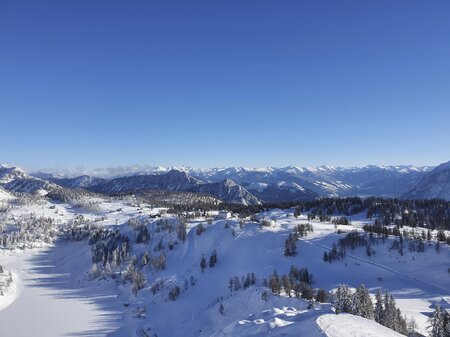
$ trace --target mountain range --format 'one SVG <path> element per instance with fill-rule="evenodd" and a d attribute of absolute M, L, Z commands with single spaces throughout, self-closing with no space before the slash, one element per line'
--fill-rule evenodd
<path fill-rule="evenodd" d="M 440 198 L 450 200 L 450 161 L 435 167 L 395 166 L 371 166 L 346 168 L 326 166 L 307 168 L 292 166 L 281 168 L 268 167 L 255 169 L 239 167 L 201 169 L 186 167 L 148 167 L 139 171 L 134 168 L 133 171 L 118 177 L 100 177 L 85 175 L 71 177 L 41 172 L 29 173 L 17 167 L 0 166 L 0 186 L 7 190 L 28 193 L 37 192 L 42 193 L 61 188 L 79 188 L 105 194 L 128 193 L 147 190 L 161 190 L 191 192 L 197 192 L 211 195 L 223 201 L 250 205 L 266 202 L 294 202 L 329 196 L 343 197 L 350 196 L 370 196 L 395 197 L 419 199 Z"/>

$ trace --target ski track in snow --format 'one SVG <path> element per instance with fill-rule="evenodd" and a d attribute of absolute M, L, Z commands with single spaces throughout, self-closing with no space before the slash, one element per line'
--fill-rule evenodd
<path fill-rule="evenodd" d="M 386 266 L 355 256 L 351 254 L 346 253 L 346 257 L 368 264 L 375 266 L 375 267 L 383 269 L 390 272 L 394 274 L 400 275 L 404 277 L 419 283 L 421 283 L 424 285 L 430 286 L 440 290 L 440 291 L 449 292 L 449 289 L 441 287 L 427 281 L 420 280 L 415 277 L 411 277 L 406 274 L 400 272 Z M 331 247 L 308 240 L 309 239 L 300 238 L 300 240 L 312 245 L 331 251 Z"/>

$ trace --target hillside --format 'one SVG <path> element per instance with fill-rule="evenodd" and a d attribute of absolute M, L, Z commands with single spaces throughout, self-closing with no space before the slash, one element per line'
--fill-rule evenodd
<path fill-rule="evenodd" d="M 336 225 L 331 222 L 311 219 L 304 213 L 296 217 L 294 209 L 264 211 L 250 218 L 213 219 L 214 213 L 200 214 L 188 220 L 128 196 L 114 199 L 85 196 L 86 200 L 75 205 L 32 199 L 26 204 L 11 204 L 3 220 L 7 224 L 13 219 L 28 226 L 31 235 L 18 236 L 14 242 L 7 240 L 0 251 L 3 268 L 13 271 L 13 282 L 18 292 L 8 294 L 10 300 L 0 297 L 4 307 L 0 312 L 0 331 L 2 335 L 50 337 L 76 332 L 98 336 L 174 336 L 183 332 L 183 336 L 206 336 L 267 335 L 294 336 L 300 331 L 309 336 L 349 336 L 398 336 L 394 332 L 374 322 L 352 315 L 334 315 L 332 294 L 340 284 L 345 283 L 352 289 L 363 283 L 373 297 L 379 288 L 395 295 L 396 303 L 408 320 L 414 318 L 419 332 L 425 334 L 434 303 L 443 302 L 448 295 L 450 280 L 447 272 L 450 249 L 444 244 L 436 251 L 435 230 L 423 253 L 408 249 L 415 240 L 404 237 L 405 248 L 400 254 L 398 238 L 373 237 L 370 257 L 365 246 L 348 249 L 344 258 L 325 263 L 322 256 L 354 230 L 363 236 L 362 225 L 374 223 L 361 213 L 350 217 L 351 225 Z M 292 267 L 307 268 L 313 276 L 311 286 L 315 294 L 320 289 L 325 290 L 325 299 L 321 302 L 286 293 L 285 287 L 280 293 L 273 292 L 267 282 L 275 270 L 280 276 L 289 274 Z M 296 255 L 286 256 L 286 240 L 301 225 L 309 225 L 295 243 Z M 78 318 L 67 325 L 60 324 L 63 312 Z M 410 227 L 407 231 L 420 236 L 424 229 Z M 19 313 L 25 323 L 19 326 L 12 322 Z M 41 214 L 44 218 L 30 218 L 30 213 Z M 201 267 L 201 257 L 205 257 L 205 267 Z M 39 302 L 39 313 L 33 308 Z"/>
<path fill-rule="evenodd" d="M 404 198 L 415 199 L 426 199 L 439 198 L 447 200 L 450 200 L 450 161 L 440 165 L 432 170 L 428 173 L 411 189 L 403 195 Z"/>

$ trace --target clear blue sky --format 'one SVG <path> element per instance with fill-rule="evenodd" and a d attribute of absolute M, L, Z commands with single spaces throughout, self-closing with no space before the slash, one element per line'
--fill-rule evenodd
<path fill-rule="evenodd" d="M 347 166 L 372 164 L 404 164 L 431 165 L 450 160 L 450 1 L 381 0 L 327 1 L 101 1 L 92 0 L 0 1 L 0 162 L 22 165 L 29 168 L 56 167 L 101 167 L 135 164 L 187 165 L 205 167 L 234 165 L 245 166 L 322 165 Z"/>

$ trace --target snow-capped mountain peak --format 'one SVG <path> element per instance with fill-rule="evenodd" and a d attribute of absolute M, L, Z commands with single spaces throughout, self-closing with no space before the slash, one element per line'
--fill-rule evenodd
<path fill-rule="evenodd" d="M 0 165 L 0 183 L 7 183 L 15 179 L 22 178 L 27 178 L 29 177 L 27 173 L 21 168 L 12 166 L 12 167 L 5 165 L 1 164 L 3 165 Z"/>

